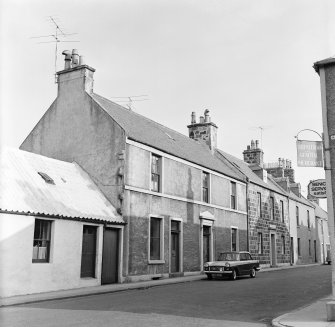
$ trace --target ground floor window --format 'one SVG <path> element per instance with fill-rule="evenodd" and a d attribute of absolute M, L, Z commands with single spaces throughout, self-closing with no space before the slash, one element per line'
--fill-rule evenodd
<path fill-rule="evenodd" d="M 283 234 L 281 237 L 281 244 L 282 242 L 281 250 L 281 254 L 285 254 L 285 237 Z"/>
<path fill-rule="evenodd" d="M 32 262 L 49 262 L 50 251 L 51 233 L 51 229 L 52 221 L 49 220 L 35 219 L 34 236 L 33 245 L 33 249 Z"/>
<path fill-rule="evenodd" d="M 84 225 L 83 228 L 82 254 L 81 269 L 81 278 L 90 277 L 95 278 L 96 256 L 96 248 L 97 230 L 97 226 Z"/>
<path fill-rule="evenodd" d="M 237 228 L 232 228 L 231 231 L 231 250 L 234 251 L 238 251 L 238 247 L 237 240 L 238 236 L 237 235 Z"/>
<path fill-rule="evenodd" d="M 298 252 L 298 256 L 301 256 L 301 249 L 300 242 L 300 238 L 298 238 L 297 241 Z"/>
<path fill-rule="evenodd" d="M 162 224 L 163 220 L 162 218 L 152 217 L 150 217 L 150 251 L 149 256 L 150 260 L 162 260 L 162 234 L 163 228 Z"/>
<path fill-rule="evenodd" d="M 263 252 L 263 236 L 261 232 L 258 233 L 257 244 L 258 254 L 262 254 Z"/>

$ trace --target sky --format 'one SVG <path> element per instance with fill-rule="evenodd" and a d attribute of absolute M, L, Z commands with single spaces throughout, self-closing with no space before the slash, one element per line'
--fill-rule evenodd
<path fill-rule="evenodd" d="M 279 158 L 290 159 L 295 170 L 296 181 L 301 183 L 303 196 L 307 196 L 307 186 L 310 180 L 324 178 L 324 168 L 307 168 L 297 167 L 296 136 L 299 132 L 299 139 L 320 140 L 316 133 L 300 130 L 311 129 L 322 134 L 322 119 L 319 77 L 312 67 L 315 62 L 335 55 L 335 2 L 330 0 L 205 0 L 74 0 L 70 1 L 30 0 L 1 0 L 0 5 L 0 66 L 1 144 L 18 148 L 57 96 L 57 85 L 54 80 L 55 68 L 55 42 L 41 43 L 54 40 L 55 26 L 50 17 L 54 19 L 64 33 L 71 34 L 61 40 L 80 42 L 58 42 L 56 71 L 62 70 L 64 66 L 62 50 L 77 48 L 84 57 L 86 64 L 96 69 L 94 77 L 94 92 L 117 102 L 123 97 L 146 95 L 146 101 L 134 101 L 131 107 L 134 111 L 177 131 L 187 135 L 192 111 L 196 111 L 197 121 L 207 108 L 212 120 L 218 127 L 218 147 L 239 158 L 252 140 L 258 139 L 264 152 L 264 162 L 277 162 Z"/>

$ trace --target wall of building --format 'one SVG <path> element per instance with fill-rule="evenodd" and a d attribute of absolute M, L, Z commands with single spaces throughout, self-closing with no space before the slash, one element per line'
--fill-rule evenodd
<path fill-rule="evenodd" d="M 316 221 L 314 208 L 306 205 L 300 202 L 291 199 L 289 200 L 290 214 L 290 235 L 293 239 L 294 264 L 306 264 L 313 263 L 321 261 L 320 252 L 320 241 L 317 235 Z M 296 207 L 300 208 L 299 209 L 299 225 L 297 225 L 296 214 Z M 307 215 L 307 209 L 310 214 L 310 228 L 308 228 Z M 300 240 L 300 255 L 298 255 L 298 237 Z M 315 258 L 315 254 L 314 241 L 316 241 L 316 261 Z M 311 253 L 309 253 L 309 240 L 311 243 Z"/>
<path fill-rule="evenodd" d="M 271 234 L 275 235 L 276 250 L 275 248 L 276 260 L 273 266 L 290 265 L 290 244 L 289 223 L 288 204 L 287 197 L 254 184 L 250 183 L 248 187 L 248 207 L 249 229 L 249 249 L 252 256 L 256 259 L 260 260 L 261 265 L 265 267 L 271 265 Z M 275 206 L 274 219 L 270 219 L 270 197 L 274 197 Z M 263 241 L 263 251 L 260 255 L 258 252 L 258 233 L 262 233 Z M 261 216 L 258 216 L 257 211 L 257 193 L 261 193 Z M 283 201 L 284 205 L 284 222 L 282 222 L 280 211 L 280 201 Z M 285 248 L 283 252 L 282 237 L 283 235 L 285 238 Z"/>
<path fill-rule="evenodd" d="M 44 292 L 101 285 L 101 277 L 102 241 L 103 226 L 99 225 L 97 234 L 96 278 L 80 278 L 83 227 L 84 223 L 75 221 L 65 220 L 52 220 L 50 262 L 46 263 L 32 263 L 34 228 L 35 217 L 30 216 L 4 214 L 0 214 L 1 221 L 0 246 L 0 274 L 1 278 L 0 289 L 0 297 L 7 297 L 11 296 Z"/>

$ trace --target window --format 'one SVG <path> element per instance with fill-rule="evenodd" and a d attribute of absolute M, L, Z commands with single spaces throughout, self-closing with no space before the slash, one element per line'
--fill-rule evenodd
<path fill-rule="evenodd" d="M 275 206 L 274 197 L 270 197 L 270 219 L 273 220 L 274 220 L 274 216 Z"/>
<path fill-rule="evenodd" d="M 209 203 L 209 174 L 205 172 L 203 172 L 202 175 L 202 198 L 203 202 Z"/>
<path fill-rule="evenodd" d="M 261 217 L 261 193 L 257 192 L 257 216 L 260 217 Z"/>
<path fill-rule="evenodd" d="M 307 221 L 308 229 L 310 229 L 310 213 L 308 209 L 307 211 Z"/>
<path fill-rule="evenodd" d="M 300 242 L 300 238 L 297 239 L 298 252 L 298 256 L 301 256 L 301 249 Z"/>
<path fill-rule="evenodd" d="M 281 246 L 281 254 L 285 254 L 285 237 L 283 234 L 281 237 L 282 248 Z"/>
<path fill-rule="evenodd" d="M 34 232 L 33 249 L 32 262 L 49 262 L 50 249 L 51 231 L 51 226 L 52 222 L 48 220 L 35 219 L 35 223 Z"/>
<path fill-rule="evenodd" d="M 281 199 L 280 201 L 280 209 L 281 221 L 284 222 L 285 222 L 284 209 L 284 203 Z"/>
<path fill-rule="evenodd" d="M 296 223 L 298 227 L 299 225 L 300 222 L 299 221 L 299 208 L 300 207 L 296 206 Z"/>
<path fill-rule="evenodd" d="M 235 182 L 231 182 L 231 208 L 233 209 L 237 209 L 236 200 L 236 184 Z"/>
<path fill-rule="evenodd" d="M 237 246 L 237 230 L 236 228 L 232 228 L 231 231 L 231 251 L 238 251 Z"/>
<path fill-rule="evenodd" d="M 150 252 L 149 256 L 150 260 L 162 260 L 162 218 L 150 217 Z"/>
<path fill-rule="evenodd" d="M 262 254 L 263 252 L 263 237 L 261 232 L 259 232 L 258 235 L 257 242 L 258 254 Z"/>
<path fill-rule="evenodd" d="M 152 154 L 151 159 L 151 191 L 157 192 L 161 192 L 161 157 L 160 157 L 156 155 Z"/>

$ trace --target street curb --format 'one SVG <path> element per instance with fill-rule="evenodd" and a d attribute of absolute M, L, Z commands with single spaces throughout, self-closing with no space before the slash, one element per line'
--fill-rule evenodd
<path fill-rule="evenodd" d="M 138 282 L 118 284 L 114 284 L 103 286 L 99 286 L 66 290 L 57 291 L 17 296 L 4 298 L 0 298 L 0 307 L 11 306 L 22 304 L 35 303 L 56 300 L 68 299 L 73 298 L 118 292 L 136 289 L 146 289 L 159 286 L 191 282 L 193 281 L 207 279 L 206 274 L 200 274 L 198 275 L 192 275 L 174 278 L 166 278 L 158 280 L 153 280 Z M 274 271 L 298 268 L 304 268 L 312 266 L 321 265 L 323 264 L 312 264 L 308 265 L 284 266 L 273 268 L 263 268 L 258 273 L 272 272 Z M 277 325 L 281 327 L 285 325 Z"/>

